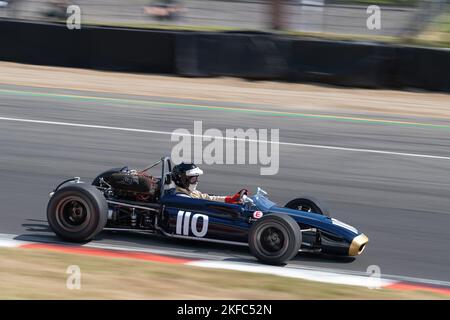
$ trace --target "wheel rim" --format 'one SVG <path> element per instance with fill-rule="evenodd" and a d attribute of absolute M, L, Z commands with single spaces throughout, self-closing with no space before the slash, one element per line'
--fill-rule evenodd
<path fill-rule="evenodd" d="M 297 210 L 308 212 L 314 212 L 311 206 L 306 205 L 302 204 L 303 205 L 298 205 L 297 208 Z"/>
<path fill-rule="evenodd" d="M 286 229 L 282 226 L 277 224 L 277 225 L 272 224 L 268 226 L 260 228 L 257 233 L 257 240 L 260 244 L 260 249 L 264 255 L 269 256 L 278 256 L 282 255 L 285 251 L 289 243 L 289 237 Z"/>
<path fill-rule="evenodd" d="M 82 230 L 89 224 L 91 217 L 91 211 L 89 206 L 85 200 L 80 197 L 76 196 L 72 196 L 63 199 L 56 207 L 56 216 L 58 224 L 65 230 L 71 232 L 76 232 Z"/>

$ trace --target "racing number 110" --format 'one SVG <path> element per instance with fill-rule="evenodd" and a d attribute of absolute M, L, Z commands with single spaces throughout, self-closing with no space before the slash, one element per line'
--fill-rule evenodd
<path fill-rule="evenodd" d="M 194 236 L 199 237 L 203 237 L 206 235 L 208 228 L 208 220 L 209 220 L 208 216 L 201 214 L 193 214 L 191 220 L 191 212 L 180 211 L 178 211 L 176 229 L 176 234 L 182 234 L 188 237 L 190 229 L 194 235 Z M 200 232 L 197 228 L 197 222 L 200 217 L 202 220 L 202 226 Z"/>

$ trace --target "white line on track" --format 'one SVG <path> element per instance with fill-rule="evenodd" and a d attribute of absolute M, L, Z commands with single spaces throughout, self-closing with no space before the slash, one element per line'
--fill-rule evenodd
<path fill-rule="evenodd" d="M 149 247 L 121 245 L 92 241 L 82 245 L 82 247 L 111 250 L 130 252 L 139 252 L 173 256 L 186 258 L 203 259 L 209 260 L 204 264 L 199 262 L 198 266 L 215 268 L 214 261 L 226 263 L 231 270 L 235 267 L 231 261 L 226 260 L 231 257 L 225 253 L 223 254 L 212 252 L 205 253 L 201 252 L 193 252 L 188 250 L 176 249 L 167 247 L 159 249 Z M 24 244 L 35 243 L 43 243 L 58 244 L 73 245 L 75 244 L 60 241 L 55 238 L 49 239 L 38 236 L 31 236 L 27 235 L 24 240 L 14 240 L 19 236 L 11 234 L 0 234 L 0 247 L 18 247 Z M 326 268 L 313 266 L 291 264 L 279 270 L 295 270 L 312 271 L 330 273 L 341 275 L 367 277 L 367 272 L 360 272 L 352 270 Z M 450 282 L 436 280 L 394 275 L 385 275 L 387 280 L 409 281 L 411 282 L 438 285 L 450 287 Z M 245 270 L 252 266 L 262 266 L 255 261 L 255 263 L 238 262 L 245 265 Z M 240 256 L 240 258 L 246 259 L 247 256 L 244 257 Z M 236 255 L 232 258 L 238 258 Z M 191 263 L 194 265 L 197 263 Z"/>
<path fill-rule="evenodd" d="M 207 268 L 214 268 L 271 274 L 281 276 L 307 279 L 314 281 L 361 286 L 367 286 L 371 280 L 366 272 L 361 272 L 350 270 L 326 268 L 306 265 L 290 264 L 284 267 L 270 267 L 256 263 L 239 261 L 227 261 L 228 256 L 224 254 L 193 252 L 178 250 L 171 248 L 164 248 L 158 249 L 133 246 L 127 246 L 104 243 L 99 243 L 94 240 L 88 243 L 81 245 L 82 247 L 131 252 L 139 252 L 156 254 L 198 259 L 205 259 L 186 263 L 189 265 Z M 44 238 L 37 236 L 27 236 L 21 238 L 27 240 L 18 240 L 19 236 L 12 234 L 0 234 L 0 247 L 19 247 L 25 244 L 38 243 L 46 243 L 68 245 L 75 245 L 70 243 Z M 396 281 L 409 282 L 419 284 L 433 285 L 445 287 L 450 287 L 450 282 L 438 280 L 404 276 L 384 274 L 379 285 L 383 286 L 395 283 Z"/>
<path fill-rule="evenodd" d="M 370 286 L 372 279 L 366 273 L 365 276 L 344 274 L 327 271 L 329 272 L 298 268 L 282 267 L 276 267 L 259 264 L 238 262 L 220 261 L 194 261 L 186 263 L 187 265 L 201 267 L 205 268 L 224 269 L 238 271 L 273 275 L 286 277 L 297 278 L 313 281 L 335 284 L 341 284 L 366 287 Z M 384 287 L 396 283 L 396 281 L 385 279 L 377 279 L 378 281 L 377 286 Z"/>
<path fill-rule="evenodd" d="M 277 143 L 272 141 L 264 140 L 246 139 L 204 135 L 189 134 L 175 133 L 171 131 L 164 131 L 141 129 L 121 127 L 96 125 L 77 123 L 50 121 L 31 119 L 4 117 L 0 117 L 0 121 L 6 121 L 27 123 L 52 125 L 73 127 L 108 130 L 142 133 L 165 135 L 187 136 L 219 139 L 226 140 L 231 140 L 264 143 Z M 450 156 L 440 156 L 424 154 L 408 153 L 371 149 L 353 148 L 322 145 L 308 144 L 284 142 L 278 142 L 279 145 L 310 148 L 334 150 L 340 151 L 357 152 L 377 154 L 381 154 L 399 156 L 433 159 L 450 160 Z"/>

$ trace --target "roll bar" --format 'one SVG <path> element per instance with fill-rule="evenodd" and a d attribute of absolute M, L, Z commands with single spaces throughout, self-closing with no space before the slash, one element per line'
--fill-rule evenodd
<path fill-rule="evenodd" d="M 160 184 L 160 200 L 164 194 L 165 188 L 164 189 L 165 184 L 170 184 L 171 182 L 172 163 L 170 157 L 165 156 L 161 158 L 160 162 L 162 163 L 161 175 Z"/>

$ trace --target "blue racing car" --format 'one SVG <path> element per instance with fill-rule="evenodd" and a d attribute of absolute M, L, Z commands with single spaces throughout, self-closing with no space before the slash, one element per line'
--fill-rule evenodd
<path fill-rule="evenodd" d="M 178 196 L 173 188 L 172 175 L 172 163 L 169 157 L 163 157 L 160 161 L 142 170 L 134 170 L 127 167 L 110 169 L 96 177 L 91 184 L 84 183 L 77 177 L 61 182 L 50 195 L 47 211 L 47 219 L 52 230 L 59 236 L 67 241 L 82 242 L 89 241 L 103 230 L 130 230 L 158 234 L 169 237 L 239 245 L 248 245 L 252 254 L 263 263 L 272 264 L 284 264 L 295 256 L 299 251 L 320 252 L 336 255 L 355 256 L 362 253 L 368 241 L 367 237 L 352 226 L 330 217 L 329 213 L 312 198 L 301 197 L 293 200 L 281 207 L 270 200 L 266 192 L 260 188 L 252 197 L 242 191 L 240 204 L 228 203 Z M 157 165 L 161 165 L 161 174 L 158 178 L 146 173 Z"/>

